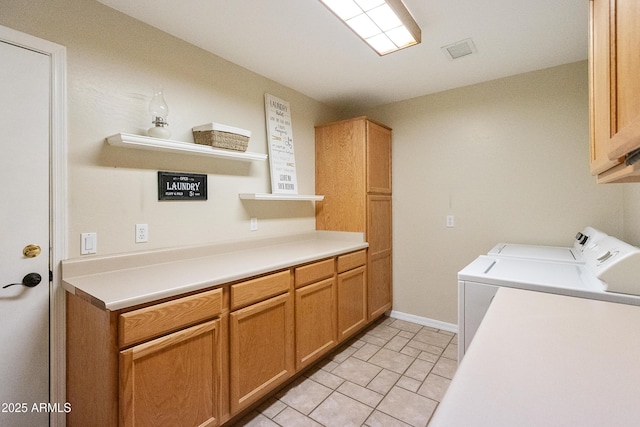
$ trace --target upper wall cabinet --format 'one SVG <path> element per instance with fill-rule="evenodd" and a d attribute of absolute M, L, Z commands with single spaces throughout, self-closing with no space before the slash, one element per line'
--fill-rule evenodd
<path fill-rule="evenodd" d="M 640 182 L 640 140 L 640 54 L 640 4 L 635 0 L 590 0 L 589 76 L 590 86 L 590 123 L 591 173 L 598 176 L 598 182 Z"/>

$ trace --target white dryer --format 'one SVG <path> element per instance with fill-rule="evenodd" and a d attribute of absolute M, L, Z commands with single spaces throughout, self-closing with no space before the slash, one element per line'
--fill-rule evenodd
<path fill-rule="evenodd" d="M 458 321 L 459 335 L 458 360 L 461 361 L 475 334 L 497 290 L 501 286 L 587 298 L 636 305 L 640 305 L 640 249 L 625 243 L 611 236 L 604 236 L 592 246 L 581 262 L 556 261 L 507 256 L 485 255 L 479 257 L 458 273 Z"/>

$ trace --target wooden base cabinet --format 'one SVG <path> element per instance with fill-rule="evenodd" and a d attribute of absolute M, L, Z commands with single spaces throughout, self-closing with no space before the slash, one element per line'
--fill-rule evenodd
<path fill-rule="evenodd" d="M 296 290 L 296 369 L 300 370 L 314 362 L 337 344 L 336 327 L 336 282 L 333 277 L 304 287 Z"/>
<path fill-rule="evenodd" d="M 75 295 L 67 294 L 67 398 L 73 409 L 67 416 L 67 426 L 141 427 L 165 425 L 191 427 L 219 425 L 224 410 L 227 384 L 223 376 L 226 346 L 225 324 L 227 316 L 224 289 L 218 288 L 152 305 L 120 311 L 106 311 Z"/>
<path fill-rule="evenodd" d="M 219 409 L 221 360 L 219 339 L 220 335 L 220 320 L 218 319 L 180 331 L 120 352 L 120 426 L 174 426 L 178 427 L 215 426 L 219 423 Z"/>
<path fill-rule="evenodd" d="M 67 425 L 71 427 L 145 427 L 149 426 L 208 427 L 233 423 L 304 369 L 323 357 L 339 344 L 363 329 L 372 321 L 367 310 L 378 307 L 374 315 L 388 306 L 390 285 L 390 256 L 383 262 L 373 265 L 373 275 L 368 271 L 369 249 L 363 249 L 191 294 L 117 311 L 106 311 L 95 306 L 82 295 L 67 294 L 67 398 L 73 409 L 67 416 Z M 372 292 L 368 278 L 380 279 L 373 288 L 384 290 Z M 386 237 L 372 240 L 385 241 Z"/>
<path fill-rule="evenodd" d="M 340 256 L 338 258 L 338 271 L 337 282 L 338 304 L 338 341 L 342 342 L 363 328 L 367 323 L 367 286 L 366 251 L 359 251 L 354 253 Z"/>
<path fill-rule="evenodd" d="M 296 369 L 300 370 L 317 360 L 337 344 L 337 331 L 335 259 L 333 258 L 295 268 L 295 314 L 296 336 Z"/>
<path fill-rule="evenodd" d="M 339 303 L 338 312 L 338 327 L 339 341 L 341 342 L 353 335 L 365 325 L 367 320 L 366 299 L 366 268 L 362 266 L 338 275 L 338 299 Z"/>
<path fill-rule="evenodd" d="M 230 371 L 230 408 L 232 414 L 238 413 L 260 399 L 280 385 L 294 374 L 294 336 L 293 297 L 290 291 L 290 271 L 282 272 L 238 284 L 232 285 L 231 298 L 232 307 L 240 302 L 250 305 L 230 313 L 229 351 Z M 261 301 L 265 296 L 276 292 L 281 294 Z"/>

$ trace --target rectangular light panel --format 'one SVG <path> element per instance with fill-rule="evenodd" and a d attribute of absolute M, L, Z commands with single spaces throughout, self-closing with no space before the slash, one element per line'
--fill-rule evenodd
<path fill-rule="evenodd" d="M 401 0 L 321 0 L 321 2 L 343 21 L 361 38 L 381 56 L 420 43 L 421 39 L 421 30 Z"/>

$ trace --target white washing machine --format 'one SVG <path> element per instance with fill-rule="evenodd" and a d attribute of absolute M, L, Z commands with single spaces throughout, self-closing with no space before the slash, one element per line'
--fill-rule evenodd
<path fill-rule="evenodd" d="M 575 235 L 574 243 L 572 247 L 547 246 L 504 243 L 496 244 L 488 253 L 488 255 L 533 259 L 548 260 L 568 262 L 583 263 L 584 259 L 583 254 L 594 248 L 594 245 L 608 234 L 589 226 Z"/>
<path fill-rule="evenodd" d="M 640 249 L 615 238 L 605 235 L 592 245 L 588 252 L 584 254 L 582 262 L 569 262 L 553 260 L 533 259 L 511 256 L 484 255 L 479 257 L 458 273 L 458 317 L 459 337 L 458 360 L 461 361 L 475 334 L 498 288 L 502 286 L 629 304 L 640 305 Z"/>

